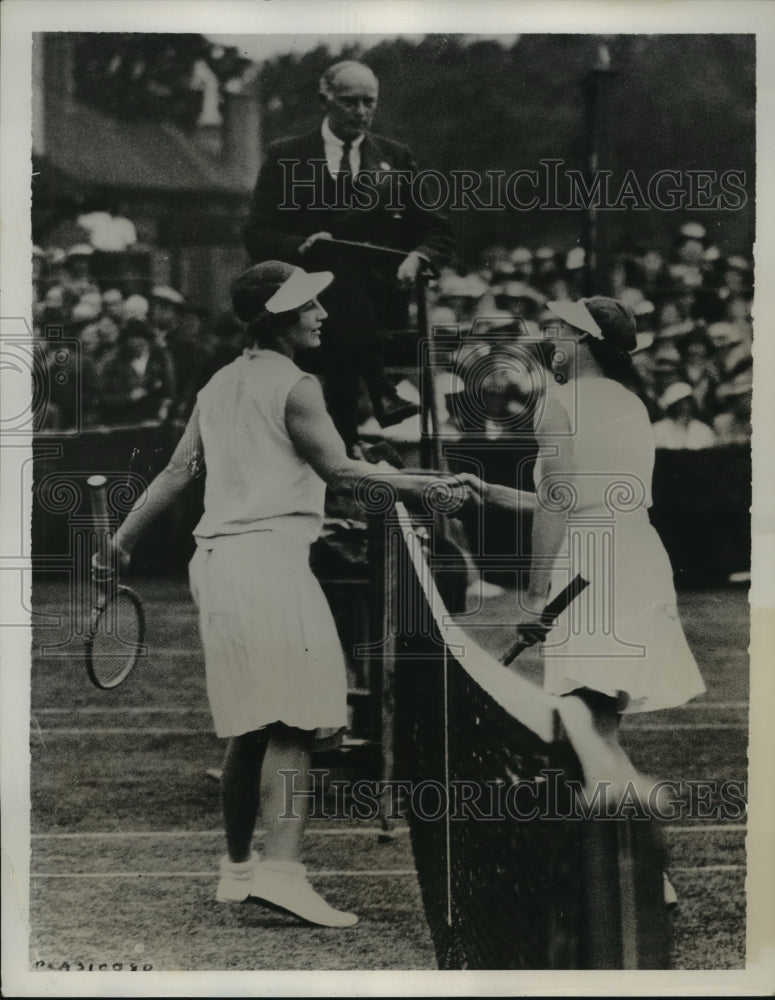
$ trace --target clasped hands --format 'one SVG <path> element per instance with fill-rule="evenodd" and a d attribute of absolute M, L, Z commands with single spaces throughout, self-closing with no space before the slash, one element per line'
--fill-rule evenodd
<path fill-rule="evenodd" d="M 486 502 L 487 483 L 482 480 L 477 476 L 470 473 L 458 473 L 447 476 L 440 477 L 442 482 L 450 489 L 453 495 L 460 498 L 460 503 L 456 510 L 450 512 L 453 517 L 463 515 L 473 510 L 477 511 L 483 508 Z"/>

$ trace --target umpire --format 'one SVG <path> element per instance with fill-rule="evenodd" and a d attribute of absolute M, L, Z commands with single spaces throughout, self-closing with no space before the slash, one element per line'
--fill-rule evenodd
<path fill-rule="evenodd" d="M 330 269 L 337 278 L 321 299 L 329 315 L 323 346 L 314 359 L 299 359 L 303 365 L 324 375 L 326 404 L 351 454 L 357 441 L 360 377 L 365 382 L 376 418 L 383 427 L 393 425 L 418 412 L 418 408 L 400 397 L 384 371 L 380 331 L 408 326 L 409 291 L 423 262 L 445 263 L 454 253 L 453 233 L 445 218 L 414 203 L 410 192 L 417 165 L 407 146 L 369 132 L 377 108 L 378 82 L 370 68 L 358 62 L 345 61 L 334 64 L 321 76 L 319 98 L 325 113 L 321 125 L 307 133 L 270 144 L 254 192 L 244 241 L 253 262 L 279 258 L 309 269 Z M 384 246 L 402 253 L 382 254 L 338 246 L 331 238 Z"/>

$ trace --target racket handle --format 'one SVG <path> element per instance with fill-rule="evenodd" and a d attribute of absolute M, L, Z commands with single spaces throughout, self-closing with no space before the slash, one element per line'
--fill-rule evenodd
<path fill-rule="evenodd" d="M 546 606 L 541 616 L 541 622 L 536 624 L 542 627 L 551 628 L 559 616 L 578 596 L 590 584 L 578 573 L 569 584 L 554 598 Z M 500 662 L 504 665 L 509 665 L 529 644 L 517 639 L 501 658 Z"/>
<path fill-rule="evenodd" d="M 107 480 L 104 475 L 92 475 L 87 480 L 87 485 L 89 488 L 89 495 L 92 511 L 96 520 L 107 520 L 108 516 L 107 495 L 106 490 Z"/>
<path fill-rule="evenodd" d="M 104 568 L 108 568 L 110 557 L 110 539 L 112 533 L 110 529 L 106 487 L 107 483 L 106 477 L 102 475 L 95 475 L 88 478 L 87 483 L 91 508 L 94 519 L 97 536 L 97 556 L 99 565 Z"/>
<path fill-rule="evenodd" d="M 520 640 L 517 640 L 511 645 L 507 651 L 501 658 L 500 663 L 509 666 L 514 660 L 528 645 Z"/>

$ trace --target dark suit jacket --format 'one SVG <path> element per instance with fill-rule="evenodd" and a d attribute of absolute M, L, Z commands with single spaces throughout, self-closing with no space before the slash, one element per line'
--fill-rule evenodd
<path fill-rule="evenodd" d="M 319 231 L 328 231 L 336 238 L 368 242 L 406 251 L 419 250 L 435 263 L 445 263 L 454 256 L 455 243 L 451 228 L 444 217 L 412 203 L 410 179 L 417 169 L 411 151 L 404 145 L 370 133 L 365 135 L 360 148 L 361 162 L 355 185 L 361 192 L 361 206 L 347 210 L 341 202 L 337 208 L 337 189 L 327 167 L 322 136 L 318 128 L 303 135 L 276 141 L 270 145 L 254 191 L 249 219 L 245 232 L 245 243 L 253 262 L 276 259 L 310 266 L 310 261 L 297 255 L 296 250 L 308 236 Z M 385 260 L 384 268 L 395 273 L 401 258 L 392 257 Z M 328 264 L 336 272 L 336 260 Z M 315 267 L 326 262 L 316 259 Z"/>

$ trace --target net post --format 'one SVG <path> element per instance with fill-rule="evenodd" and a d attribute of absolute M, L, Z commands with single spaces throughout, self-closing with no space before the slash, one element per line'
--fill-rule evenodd
<path fill-rule="evenodd" d="M 663 888 L 664 853 L 656 819 L 643 816 L 601 816 L 584 819 L 583 844 L 583 863 L 585 875 L 585 969 L 665 970 L 670 968 L 671 936 L 670 918 L 665 905 Z"/>
<path fill-rule="evenodd" d="M 436 394 L 434 365 L 434 332 L 429 320 L 427 291 L 430 274 L 427 269 L 423 268 L 418 272 L 415 282 L 415 291 L 417 310 L 417 324 L 420 341 L 425 347 L 422 356 L 423 363 L 421 374 L 421 440 L 420 445 L 422 467 L 437 470 L 441 470 L 441 450 L 439 436 L 439 415 Z"/>
<path fill-rule="evenodd" d="M 388 841 L 394 838 L 395 822 L 391 815 L 391 796 L 389 783 L 394 776 L 395 654 L 395 626 L 394 619 L 396 568 L 394 548 L 389 541 L 389 511 L 385 514 L 372 514 L 368 516 L 368 563 L 371 569 L 370 604 L 371 641 L 370 646 L 370 685 L 373 695 L 374 729 L 377 734 L 380 751 L 379 766 L 379 797 L 380 841 Z"/>

